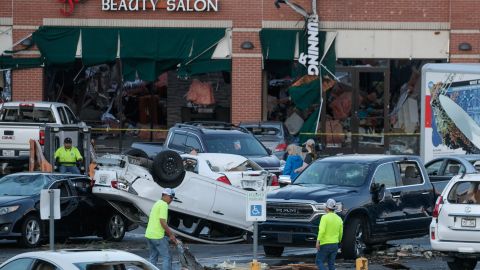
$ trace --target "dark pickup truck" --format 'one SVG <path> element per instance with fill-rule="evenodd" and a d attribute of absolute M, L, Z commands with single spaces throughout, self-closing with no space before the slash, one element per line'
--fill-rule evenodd
<path fill-rule="evenodd" d="M 325 203 L 330 197 L 337 201 L 337 212 L 344 221 L 344 235 L 341 248 L 344 257 L 352 259 L 361 255 L 369 245 L 386 242 L 388 240 L 418 237 L 428 234 L 431 216 L 435 203 L 435 190 L 419 157 L 413 156 L 358 155 L 345 155 L 325 158 L 312 163 L 292 184 L 269 193 L 267 199 L 267 221 L 260 224 L 259 236 L 267 256 L 281 256 L 285 246 L 315 247 L 320 219 L 325 212 Z"/>

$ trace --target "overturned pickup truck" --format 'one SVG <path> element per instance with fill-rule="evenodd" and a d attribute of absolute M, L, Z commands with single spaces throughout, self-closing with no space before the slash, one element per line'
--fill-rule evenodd
<path fill-rule="evenodd" d="M 94 182 L 93 193 L 109 201 L 117 210 L 122 212 L 129 219 L 134 222 L 145 225 L 148 220 L 148 216 L 154 203 L 161 198 L 163 188 L 176 188 L 176 197 L 171 204 L 168 224 L 179 236 L 204 243 L 233 243 L 245 240 L 247 232 L 252 230 L 252 223 L 246 221 L 246 213 L 245 208 L 247 191 L 266 187 L 266 182 L 269 174 L 253 162 L 241 156 L 225 154 L 215 154 L 181 155 L 173 151 L 167 150 L 158 154 L 153 160 L 123 155 L 106 155 L 96 160 L 98 165 L 94 175 Z"/>

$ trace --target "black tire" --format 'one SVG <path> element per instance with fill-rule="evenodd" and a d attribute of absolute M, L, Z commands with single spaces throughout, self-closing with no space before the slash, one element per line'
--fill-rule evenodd
<path fill-rule="evenodd" d="M 25 218 L 22 224 L 21 229 L 21 237 L 17 240 L 18 244 L 22 247 L 29 248 L 34 248 L 39 247 L 44 236 L 43 231 L 42 224 L 38 216 L 30 215 Z"/>
<path fill-rule="evenodd" d="M 117 213 L 112 213 L 106 221 L 103 237 L 104 239 L 109 241 L 120 242 L 124 237 L 127 228 L 125 219 L 124 218 L 121 214 Z"/>
<path fill-rule="evenodd" d="M 129 155 L 135 157 L 139 157 L 148 159 L 149 157 L 145 152 L 139 149 L 131 148 L 124 153 L 125 155 Z"/>
<path fill-rule="evenodd" d="M 447 262 L 449 269 L 454 270 L 474 270 L 477 264 L 477 260 L 472 258 L 455 258 L 454 261 L 450 262 Z"/>
<path fill-rule="evenodd" d="M 284 247 L 274 246 L 263 246 L 266 257 L 281 257 L 284 251 Z"/>
<path fill-rule="evenodd" d="M 363 219 L 359 218 L 354 218 L 348 221 L 344 230 L 344 235 L 342 243 L 342 254 L 345 259 L 355 259 L 363 255 L 367 248 L 366 244 L 367 240 L 367 231 L 366 224 Z"/>
<path fill-rule="evenodd" d="M 182 158 L 177 152 L 169 150 L 165 150 L 157 154 L 153 162 L 152 174 L 155 182 L 162 187 L 167 188 L 174 188 L 180 185 L 185 175 L 185 170 L 183 164 Z"/>

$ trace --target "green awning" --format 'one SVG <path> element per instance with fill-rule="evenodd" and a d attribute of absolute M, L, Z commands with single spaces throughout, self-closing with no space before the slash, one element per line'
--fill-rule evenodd
<path fill-rule="evenodd" d="M 171 69 L 175 69 L 180 63 L 187 63 L 191 72 L 197 73 L 212 70 L 226 70 L 225 62 L 210 59 L 217 44 L 225 35 L 225 28 L 96 28 L 81 27 L 76 28 L 43 26 L 33 34 L 34 39 L 43 57 L 48 65 L 57 65 L 74 64 L 79 37 L 82 37 L 82 61 L 84 65 L 89 66 L 114 61 L 117 56 L 119 38 L 120 40 L 120 59 L 122 60 L 124 77 L 132 79 L 137 75 L 142 79 L 149 81 L 154 80 L 158 74 Z"/>
<path fill-rule="evenodd" d="M 64 27 L 49 27 L 43 26 L 33 33 L 33 39 L 40 51 L 47 65 L 64 65 L 73 63 L 75 59 L 80 32 L 80 28 Z"/>
<path fill-rule="evenodd" d="M 311 138 L 315 138 L 315 136 L 317 125 L 318 116 L 321 109 L 317 109 L 312 113 L 304 123 L 301 128 L 299 132 L 299 143 L 302 144 Z"/>
<path fill-rule="evenodd" d="M 118 47 L 118 30 L 105 28 L 81 28 L 82 50 L 82 61 L 84 65 L 89 66 L 102 64 L 115 61 L 117 55 Z"/>
<path fill-rule="evenodd" d="M 297 108 L 304 110 L 308 108 L 313 104 L 320 103 L 320 79 L 316 79 L 308 83 L 298 86 L 293 86 L 288 89 L 289 94 L 292 101 Z"/>
<path fill-rule="evenodd" d="M 40 58 L 14 58 L 10 56 L 0 56 L 0 69 L 17 69 L 36 68 L 41 67 L 44 61 Z"/>
<path fill-rule="evenodd" d="M 187 65 L 181 65 L 178 70 L 178 76 L 181 77 L 187 78 L 193 75 L 216 72 L 221 72 L 225 71 L 227 72 L 231 72 L 231 59 L 213 59 L 211 60 L 206 60 L 198 62 L 194 62 Z"/>
<path fill-rule="evenodd" d="M 302 34 L 301 30 L 270 29 L 262 29 L 260 32 L 260 37 L 262 49 L 263 56 L 265 60 L 284 60 L 293 61 L 295 57 L 295 49 L 297 41 Z M 300 41 L 299 44 L 300 47 Z"/>

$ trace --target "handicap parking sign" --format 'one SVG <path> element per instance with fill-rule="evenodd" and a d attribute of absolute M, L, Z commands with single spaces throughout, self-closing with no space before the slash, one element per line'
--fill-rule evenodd
<path fill-rule="evenodd" d="M 250 215 L 254 217 L 258 217 L 262 216 L 262 205 L 251 205 L 250 210 Z"/>
<path fill-rule="evenodd" d="M 249 221 L 266 221 L 266 192 L 262 191 L 249 191 L 247 193 L 246 216 L 246 220 Z"/>

